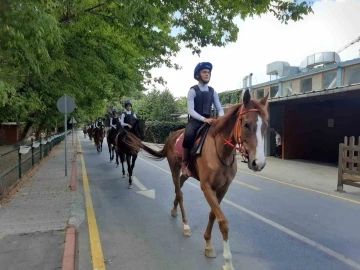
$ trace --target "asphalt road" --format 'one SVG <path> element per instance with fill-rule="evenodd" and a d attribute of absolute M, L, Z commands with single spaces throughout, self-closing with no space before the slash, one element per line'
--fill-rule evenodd
<path fill-rule="evenodd" d="M 203 236 L 208 220 L 209 207 L 199 187 L 199 182 L 194 179 L 189 179 L 183 188 L 185 208 L 192 233 L 190 237 L 183 236 L 183 229 L 180 211 L 176 219 L 170 215 L 174 198 L 174 189 L 167 161 L 155 161 L 147 158 L 140 154 L 135 165 L 134 174 L 140 183 L 129 191 L 127 178 L 121 178 L 121 168 L 116 168 L 114 162 L 109 164 L 109 156 L 105 140 L 102 153 L 98 155 L 92 141 L 80 138 L 87 178 L 80 179 L 79 189 L 86 193 L 87 185 L 91 196 L 92 206 L 87 202 L 88 221 L 81 224 L 78 235 L 78 269 L 122 269 L 126 270 L 193 269 L 220 270 L 224 262 L 222 254 L 223 250 L 221 233 L 215 222 L 212 241 L 218 257 L 210 260 L 204 256 L 205 243 Z M 360 205 L 307 190 L 297 188 L 239 172 L 236 176 L 222 204 L 222 208 L 230 224 L 229 240 L 235 269 L 257 270 L 266 269 L 305 269 L 310 270 L 329 269 L 360 269 Z M 96 235 L 100 238 L 100 243 L 96 242 Z M 99 265 L 99 261 L 104 261 L 104 266 Z M 156 198 L 151 198 L 154 191 Z M 137 192 L 143 189 L 142 194 Z"/>

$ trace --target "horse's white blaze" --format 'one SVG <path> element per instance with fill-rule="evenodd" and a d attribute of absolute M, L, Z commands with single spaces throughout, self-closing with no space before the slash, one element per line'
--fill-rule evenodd
<path fill-rule="evenodd" d="M 183 224 L 184 226 L 184 230 L 190 230 L 190 229 L 189 225 L 185 224 Z"/>
<path fill-rule="evenodd" d="M 265 156 L 264 141 L 264 137 L 262 136 L 261 129 L 263 122 L 260 116 L 258 116 L 257 127 L 256 134 L 257 142 L 256 153 L 255 160 L 256 158 L 256 163 L 259 167 L 263 167 L 265 164 L 266 159 Z"/>

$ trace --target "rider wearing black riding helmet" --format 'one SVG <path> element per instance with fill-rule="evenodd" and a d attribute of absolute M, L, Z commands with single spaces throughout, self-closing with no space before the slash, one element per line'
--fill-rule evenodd
<path fill-rule="evenodd" d="M 132 103 L 128 100 L 126 100 L 124 106 L 126 110 L 121 116 L 121 120 L 120 120 L 122 127 L 123 127 L 127 130 L 129 130 L 133 127 L 132 126 L 137 118 L 136 114 L 132 111 Z"/>
<path fill-rule="evenodd" d="M 194 68 L 194 79 L 198 81 L 198 84 L 191 87 L 188 93 L 187 100 L 188 113 L 190 117 L 185 129 L 185 134 L 183 144 L 184 152 L 181 165 L 182 173 L 186 176 L 191 176 L 191 172 L 187 169 L 189 158 L 189 152 L 195 140 L 197 131 L 204 122 L 210 124 L 212 120 L 211 115 L 211 110 L 212 104 L 214 104 L 219 116 L 223 116 L 224 112 L 221 106 L 217 92 L 212 87 L 208 86 L 211 76 L 213 65 L 209 62 L 201 62 Z"/>
<path fill-rule="evenodd" d="M 117 113 L 116 109 L 113 109 L 112 113 L 112 117 L 110 119 L 110 123 L 111 129 L 116 129 L 117 127 L 117 123 L 121 121 L 120 120 L 117 114 Z"/>

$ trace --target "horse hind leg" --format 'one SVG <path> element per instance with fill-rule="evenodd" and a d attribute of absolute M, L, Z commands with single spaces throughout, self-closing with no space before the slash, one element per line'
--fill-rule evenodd
<path fill-rule="evenodd" d="M 181 215 L 182 213 L 183 229 L 183 234 L 186 236 L 191 236 L 191 231 L 186 215 L 183 203 L 183 194 L 181 190 L 181 188 L 186 180 L 188 178 L 182 175 L 180 178 L 180 170 L 181 168 L 179 164 L 177 163 L 172 164 L 172 167 L 169 162 L 169 164 L 171 169 L 173 181 L 175 188 L 175 193 L 174 206 L 172 210 L 171 211 L 171 215 L 174 217 L 178 216 L 177 215 L 177 208 L 178 204 L 180 205 Z"/>

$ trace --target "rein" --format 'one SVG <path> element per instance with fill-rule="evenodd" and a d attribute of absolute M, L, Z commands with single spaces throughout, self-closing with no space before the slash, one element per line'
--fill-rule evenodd
<path fill-rule="evenodd" d="M 242 157 L 244 162 L 248 162 L 248 153 L 244 146 L 243 142 L 241 138 L 242 126 L 242 118 L 241 116 L 249 112 L 257 112 L 260 110 L 256 109 L 250 109 L 246 110 L 244 105 L 242 105 L 240 109 L 239 116 L 240 116 L 237 122 L 235 129 L 235 145 L 233 144 L 231 139 L 227 140 L 217 132 L 224 141 L 224 145 L 228 145 L 237 150 L 238 150 Z M 233 162 L 229 165 L 225 164 L 221 159 L 216 148 L 217 153 L 218 157 L 223 164 L 228 167 L 231 167 L 234 162 L 235 158 L 234 156 L 233 158 Z M 216 139 L 215 141 L 215 148 L 216 146 Z M 236 145 L 237 143 L 239 146 L 238 148 Z"/>

